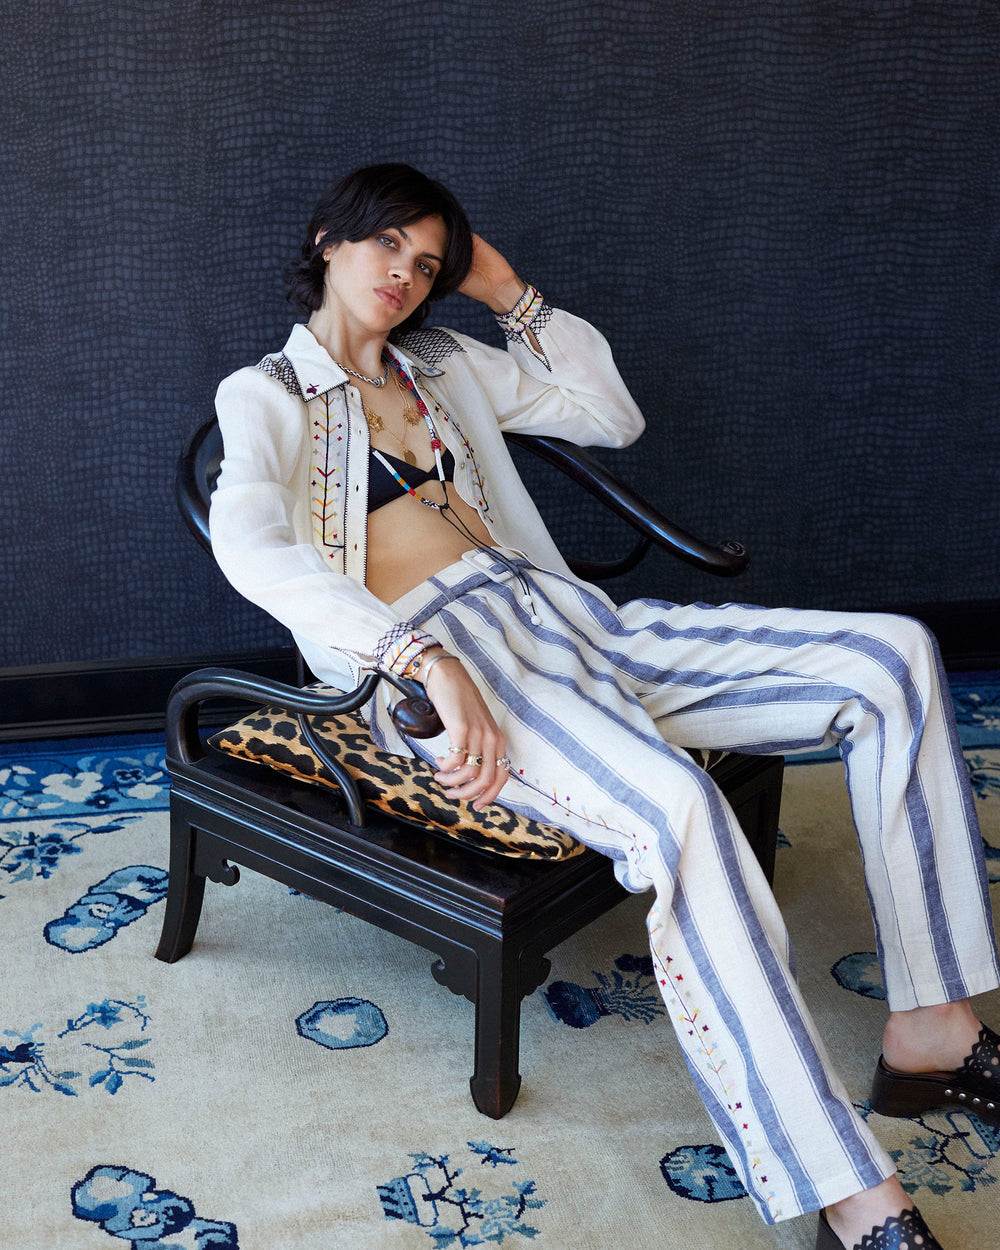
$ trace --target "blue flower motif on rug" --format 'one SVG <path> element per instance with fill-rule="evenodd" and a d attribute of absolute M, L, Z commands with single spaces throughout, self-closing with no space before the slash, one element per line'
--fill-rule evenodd
<path fill-rule="evenodd" d="M 336 1000 L 318 1002 L 296 1019 L 297 1032 L 303 1037 L 330 1049 L 343 1049 L 372 1046 L 382 1040 L 388 1032 L 388 1025 L 384 1014 L 373 1002 L 353 997 L 347 997 Z"/>
<path fill-rule="evenodd" d="M 149 1039 L 129 1035 L 144 1032 L 149 1024 L 145 998 L 140 996 L 133 1002 L 105 999 L 98 1003 L 90 1003 L 78 1017 L 66 1020 L 66 1028 L 47 1041 L 38 1035 L 44 1026 L 40 1021 L 25 1031 L 3 1029 L 0 1038 L 13 1039 L 8 1043 L 0 1042 L 0 1088 L 23 1088 L 38 1093 L 48 1089 L 67 1096 L 77 1096 L 80 1092 L 72 1083 L 86 1078 L 86 1088 L 102 1087 L 113 1096 L 123 1085 L 127 1077 L 134 1076 L 152 1082 L 153 1062 L 134 1053 L 148 1045 Z M 91 1068 L 89 1074 L 77 1068 Z M 78 1065 L 64 1068 L 63 1063 Z M 95 1030 L 104 1029 L 104 1036 Z"/>
<path fill-rule="evenodd" d="M 26 880 L 50 878 L 65 858 L 78 854 L 81 848 L 75 844 L 84 835 L 118 832 L 128 823 L 140 819 L 139 815 L 123 815 L 110 822 L 90 824 L 77 820 L 58 821 L 40 831 L 28 826 L 0 826 L 0 873 L 7 874 L 7 884 Z"/>
<path fill-rule="evenodd" d="M 995 1157 L 1000 1149 L 1000 1130 L 971 1114 L 957 1110 L 907 1118 L 922 1129 L 922 1134 L 911 1138 L 903 1149 L 888 1152 L 895 1163 L 904 1189 L 912 1195 L 926 1189 L 940 1196 L 955 1190 L 972 1191 L 997 1184 L 1000 1159 Z M 853 1104 L 865 1120 L 873 1114 L 870 1102 Z"/>
<path fill-rule="evenodd" d="M 993 884 L 1000 882 L 1000 850 L 994 847 L 983 838 L 983 847 L 988 883 Z"/>
<path fill-rule="evenodd" d="M 714 1144 L 684 1146 L 668 1153 L 660 1160 L 660 1170 L 669 1187 L 681 1197 L 704 1203 L 722 1202 L 746 1197 L 747 1193 L 722 1146 Z"/>
<path fill-rule="evenodd" d="M 58 919 L 49 922 L 44 929 L 45 940 L 52 945 L 73 953 L 92 949 L 110 940 L 123 927 L 132 923 L 145 914 L 151 904 L 166 897 L 168 874 L 165 870 L 146 865 L 133 865 L 118 870 L 93 886 Z"/>
<path fill-rule="evenodd" d="M 542 991 L 552 1017 L 576 1029 L 588 1028 L 603 1016 L 617 1015 L 628 1022 L 636 1020 L 648 1023 L 666 1012 L 656 984 L 651 957 L 623 954 L 614 961 L 614 969 L 608 974 L 595 970 L 593 974 L 599 984 L 591 988 L 564 981 L 554 981 Z"/>
<path fill-rule="evenodd" d="M 57 828 L 41 834 L 32 829 L 11 830 L 4 833 L 0 840 L 0 870 L 7 873 L 10 882 L 38 877 L 48 879 L 65 856 L 78 854 L 81 849 L 74 844 L 75 839 L 66 836 L 65 832 Z"/>
<path fill-rule="evenodd" d="M 859 995 L 884 1001 L 886 997 L 881 969 L 875 952 L 855 952 L 842 957 L 831 967 L 831 974 L 840 986 Z"/>
<path fill-rule="evenodd" d="M 977 797 L 984 799 L 1000 796 L 1000 760 L 994 757 L 978 754 L 966 753 L 966 762 L 973 791 Z"/>
<path fill-rule="evenodd" d="M 1000 744 L 1000 685 L 980 680 L 973 685 L 966 685 L 952 677 L 952 693 L 961 742 L 969 746 L 986 746 Z"/>
<path fill-rule="evenodd" d="M 0 767 L 0 817 L 7 819 L 46 816 L 91 815 L 99 811 L 143 811 L 167 809 L 169 781 L 162 746 L 139 754 L 69 753 L 32 756 L 30 765 L 13 761 Z"/>
<path fill-rule="evenodd" d="M 535 1181 L 512 1181 L 511 1191 L 487 1198 L 481 1189 L 456 1184 L 464 1169 L 452 1165 L 449 1155 L 410 1154 L 414 1164 L 410 1172 L 376 1187 L 386 1220 L 402 1220 L 421 1227 L 439 1250 L 454 1246 L 469 1247 L 503 1243 L 505 1238 L 519 1236 L 534 1240 L 540 1230 L 524 1222 L 526 1212 L 543 1207 L 547 1200 L 535 1197 Z M 496 1147 L 485 1141 L 467 1142 L 482 1167 L 488 1165 L 495 1171 L 499 1165 L 517 1165 L 512 1148 Z"/>
<path fill-rule="evenodd" d="M 71 1193 L 73 1213 L 79 1220 L 95 1222 L 110 1236 L 129 1243 L 137 1250 L 239 1250 L 237 1228 L 231 1223 L 197 1218 L 192 1201 L 169 1190 L 158 1189 L 152 1176 L 122 1166 L 100 1165 L 91 1169 L 83 1179 L 73 1186 Z"/>

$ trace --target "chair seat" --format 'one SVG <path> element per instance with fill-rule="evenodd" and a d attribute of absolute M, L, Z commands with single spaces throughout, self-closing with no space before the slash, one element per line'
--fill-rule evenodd
<path fill-rule="evenodd" d="M 477 811 L 468 804 L 447 798 L 434 778 L 434 769 L 420 758 L 390 754 L 374 745 L 368 724 L 359 711 L 331 715 L 314 715 L 309 721 L 312 740 L 320 746 L 328 759 L 346 771 L 368 809 L 377 809 L 404 822 L 431 829 L 476 848 L 506 856 L 561 860 L 581 853 L 584 848 L 565 830 L 514 814 L 497 802 Z M 340 791 L 342 783 L 305 738 L 301 720 L 281 706 L 263 705 L 207 739 L 207 747 L 293 776 L 302 781 Z M 712 776 L 726 775 L 724 764 L 728 752 L 689 752 Z M 329 696 L 342 694 L 321 682 L 307 688 Z"/>
<path fill-rule="evenodd" d="M 362 830 L 345 819 L 335 793 L 238 759 L 211 754 L 195 760 L 167 759 L 172 779 L 170 891 L 157 957 L 171 963 L 186 954 L 195 938 L 206 878 L 231 886 L 239 880 L 239 866 L 257 871 L 422 946 L 439 956 L 431 969 L 436 980 L 476 1005 L 475 1069 L 469 1085 L 478 1110 L 497 1119 L 514 1103 L 521 1081 L 518 1069 L 520 1002 L 549 975 L 548 951 L 626 897 L 609 860 L 590 850 L 556 861 L 500 856 L 374 812 Z M 729 755 L 717 762 L 714 776 L 734 807 L 766 872 L 772 871 L 783 760 Z"/>
<path fill-rule="evenodd" d="M 434 778 L 434 769 L 419 758 L 391 754 L 376 747 L 368 725 L 359 712 L 310 717 L 310 729 L 314 741 L 349 774 L 366 806 L 406 822 L 425 826 L 478 848 L 507 856 L 553 859 L 567 858 L 579 853 L 582 847 L 564 830 L 520 817 L 495 802 L 477 812 L 468 804 L 448 799 Z M 284 708 L 272 705 L 259 707 L 234 724 L 213 734 L 206 743 L 210 748 L 283 772 L 306 782 L 339 791 L 341 783 L 306 740 L 299 719 Z M 340 693 L 319 683 L 308 688 L 334 694 Z"/>

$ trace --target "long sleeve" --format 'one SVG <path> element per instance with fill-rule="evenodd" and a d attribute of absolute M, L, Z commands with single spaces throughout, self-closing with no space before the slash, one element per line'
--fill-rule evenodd
<path fill-rule="evenodd" d="M 492 348 L 466 336 L 449 331 L 462 348 L 471 372 L 488 398 L 501 431 L 557 436 L 582 446 L 624 447 L 635 441 L 643 431 L 645 422 L 619 373 L 607 341 L 593 326 L 569 313 L 543 304 L 538 314 L 520 325 L 519 332 L 508 332 L 508 350 Z M 525 339 L 524 330 L 531 328 L 544 354 L 540 358 Z"/>
<path fill-rule="evenodd" d="M 222 381 L 215 400 L 226 454 L 211 506 L 210 523 L 213 552 L 226 577 L 239 592 L 316 647 L 344 652 L 352 671 L 375 664 L 377 642 L 400 622 L 396 614 L 354 579 L 328 567 L 311 539 L 307 513 L 309 497 L 308 450 L 304 434 L 308 411 L 300 400 L 287 392 L 279 382 L 256 369 L 246 368 Z M 344 668 L 343 660 L 330 656 L 335 667 Z"/>

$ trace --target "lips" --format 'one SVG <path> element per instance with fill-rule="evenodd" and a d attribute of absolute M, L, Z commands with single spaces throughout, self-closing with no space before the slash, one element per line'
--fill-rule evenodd
<path fill-rule="evenodd" d="M 398 288 L 388 287 L 383 288 L 376 288 L 375 293 L 382 301 L 397 311 L 403 307 L 404 300 L 401 292 Z"/>

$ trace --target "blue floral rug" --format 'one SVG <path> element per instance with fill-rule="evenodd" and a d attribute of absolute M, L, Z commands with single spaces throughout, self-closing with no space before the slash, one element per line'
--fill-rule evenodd
<path fill-rule="evenodd" d="M 691 1087 L 644 950 L 644 898 L 633 898 L 554 952 L 551 978 L 524 1006 L 520 1098 L 499 1123 L 478 1116 L 467 1093 L 472 1059 L 472 1007 L 431 980 L 429 953 L 246 871 L 235 890 L 209 885 L 197 945 L 174 967 L 153 960 L 166 884 L 167 783 L 160 740 L 133 737 L 0 748 L 0 1120 L 5 1134 L 0 1180 L 0 1247 L 9 1250 L 364 1250 L 537 1245 L 563 1250 L 813 1247 L 814 1216 L 766 1229 L 747 1200 Z M 865 1100 L 884 1015 L 882 986 L 839 763 L 818 762 L 786 773 L 776 889 L 795 941 L 802 984 L 857 1103 L 898 1161 L 907 1188 L 955 1247 L 987 1244 L 985 1230 L 1000 1223 L 1000 1134 L 965 1113 L 892 1121 L 873 1115 Z M 954 693 L 993 880 L 1000 882 L 1000 676 L 968 673 L 955 681 Z M 995 996 L 982 1006 L 994 1026 L 1000 1021 Z"/>

